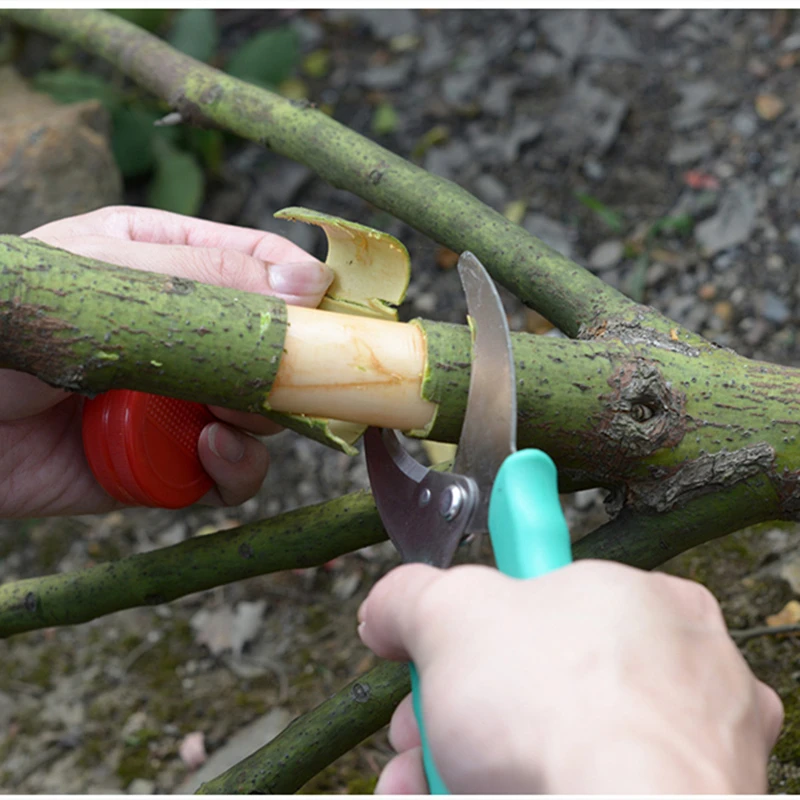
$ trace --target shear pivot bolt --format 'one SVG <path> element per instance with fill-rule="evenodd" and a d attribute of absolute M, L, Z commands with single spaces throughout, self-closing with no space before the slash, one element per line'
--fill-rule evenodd
<path fill-rule="evenodd" d="M 418 504 L 420 508 L 427 506 L 430 501 L 431 497 L 431 493 L 429 489 L 425 488 L 420 492 L 418 500 Z"/>
<path fill-rule="evenodd" d="M 439 509 L 441 516 L 448 522 L 453 520 L 459 514 L 464 502 L 464 492 L 459 486 L 449 486 L 443 493 L 440 498 Z"/>

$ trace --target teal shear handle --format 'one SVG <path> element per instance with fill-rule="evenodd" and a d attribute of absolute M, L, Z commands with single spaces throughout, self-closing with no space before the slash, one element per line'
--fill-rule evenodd
<path fill-rule="evenodd" d="M 562 511 L 558 493 L 556 467 L 547 454 L 537 449 L 525 449 L 514 453 L 505 460 L 497 474 L 491 496 L 489 511 L 489 530 L 497 567 L 503 574 L 523 579 L 536 577 L 571 563 L 572 559 L 569 530 Z"/>
<path fill-rule="evenodd" d="M 545 452 L 534 449 L 525 449 L 514 453 L 505 460 L 497 474 L 492 491 L 489 508 L 489 530 L 498 569 L 505 574 L 520 579 L 534 578 L 572 562 L 569 530 L 559 501 L 556 466 Z M 410 664 L 414 709 L 420 732 L 426 776 L 431 794 L 450 794 L 438 772 L 432 756 L 423 722 L 420 683 L 416 668 Z"/>

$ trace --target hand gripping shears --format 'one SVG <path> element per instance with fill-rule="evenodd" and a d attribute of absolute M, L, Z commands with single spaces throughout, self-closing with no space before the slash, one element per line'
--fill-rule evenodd
<path fill-rule="evenodd" d="M 497 289 L 482 264 L 472 253 L 464 252 L 457 263 L 473 331 L 473 357 L 467 406 L 452 472 L 435 471 L 423 466 L 405 451 L 394 430 L 369 428 L 364 437 L 367 466 L 373 494 L 381 520 L 404 561 L 421 562 L 440 567 L 449 566 L 459 545 L 488 529 L 498 570 L 514 578 L 531 578 L 571 563 L 570 534 L 559 502 L 556 467 L 548 455 L 537 449 L 516 450 L 517 411 L 515 369 L 507 319 Z M 423 721 L 421 687 L 415 666 L 410 664 L 413 702 L 422 742 L 424 766 L 431 794 L 450 793 L 439 775 L 429 747 Z"/>

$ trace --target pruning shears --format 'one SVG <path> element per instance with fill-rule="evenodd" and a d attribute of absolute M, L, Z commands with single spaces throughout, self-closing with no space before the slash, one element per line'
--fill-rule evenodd
<path fill-rule="evenodd" d="M 473 331 L 473 356 L 467 407 L 452 472 L 435 471 L 420 464 L 404 449 L 395 431 L 369 427 L 364 438 L 369 478 L 379 515 L 389 536 L 405 562 L 421 562 L 443 568 L 449 566 L 459 545 L 488 530 L 498 570 L 515 578 L 532 578 L 572 562 L 569 532 L 558 497 L 556 467 L 548 455 L 537 449 L 516 450 L 517 411 L 515 369 L 507 319 L 497 289 L 482 264 L 472 253 L 465 252 L 459 257 L 458 272 L 464 289 Z M 431 794 L 449 793 L 436 768 L 425 733 L 420 682 L 414 664 L 410 664 L 413 704 L 421 736 L 426 776 Z"/>

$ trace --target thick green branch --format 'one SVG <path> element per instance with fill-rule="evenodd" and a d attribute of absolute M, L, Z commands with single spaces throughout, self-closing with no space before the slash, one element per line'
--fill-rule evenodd
<path fill-rule="evenodd" d="M 383 662 L 343 688 L 332 697 L 291 725 L 276 738 L 216 778 L 202 785 L 197 794 L 286 794 L 295 792 L 322 769 L 388 723 L 395 707 L 411 689 L 406 664 Z"/>
<path fill-rule="evenodd" d="M 539 241 L 453 183 L 430 174 L 350 130 L 308 105 L 298 104 L 234 78 L 175 51 L 169 45 L 114 15 L 92 10 L 53 10 L 2 10 L 1 14 L 23 25 L 72 42 L 118 66 L 127 75 L 178 109 L 187 121 L 216 126 L 266 146 L 280 154 L 305 164 L 334 186 L 348 190 L 397 217 L 457 252 L 470 249 L 482 260 L 495 278 L 521 299 L 547 317 L 570 336 L 578 335 L 581 326 L 592 326 L 606 316 L 623 314 L 636 307 L 633 303 L 604 282 Z"/>
<path fill-rule="evenodd" d="M 320 565 L 338 556 L 386 539 L 385 534 L 370 494 L 362 491 L 323 503 L 292 511 L 275 518 L 192 539 L 167 548 L 136 555 L 72 572 L 28 579 L 0 585 L 0 637 L 47 627 L 77 624 L 127 608 L 164 603 L 186 595 L 235 581 L 278 571 Z"/>

